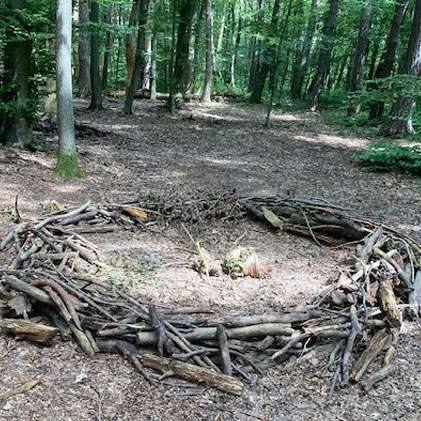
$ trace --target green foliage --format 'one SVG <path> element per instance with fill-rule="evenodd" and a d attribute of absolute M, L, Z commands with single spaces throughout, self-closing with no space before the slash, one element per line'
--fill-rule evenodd
<path fill-rule="evenodd" d="M 417 146 L 409 147 L 397 145 L 395 142 L 380 142 L 371 146 L 369 150 L 357 156 L 362 165 L 366 167 L 369 171 L 380 172 L 401 171 L 416 175 L 421 175 L 421 146 Z"/>
<path fill-rule="evenodd" d="M 41 201 L 38 206 L 43 210 L 48 211 L 61 209 L 59 204 L 56 200 L 52 199 L 45 199 Z"/>
<path fill-rule="evenodd" d="M 3 213 L 7 215 L 8 215 L 11 220 L 14 221 L 18 220 L 18 216 L 19 216 L 24 219 L 25 215 L 20 212 L 18 213 L 16 206 L 14 203 L 12 203 L 3 208 L 2 214 Z"/>

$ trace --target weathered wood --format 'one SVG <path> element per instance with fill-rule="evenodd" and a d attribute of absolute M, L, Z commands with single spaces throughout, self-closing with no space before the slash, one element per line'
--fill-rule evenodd
<path fill-rule="evenodd" d="M 24 293 L 38 301 L 45 304 L 52 305 L 54 304 L 47 293 L 41 289 L 31 285 L 12 275 L 5 276 L 5 282 L 12 288 L 20 292 Z"/>
<path fill-rule="evenodd" d="M 57 333 L 59 329 L 53 327 L 33 322 L 29 320 L 11 319 L 4 319 L 0 321 L 0 327 L 7 333 L 12 335 L 29 341 L 36 342 L 40 343 L 44 345 L 49 345 Z"/>
<path fill-rule="evenodd" d="M 389 335 L 386 329 L 382 329 L 375 334 L 368 345 L 354 365 L 350 376 L 351 380 L 355 381 L 359 381 L 362 377 L 369 366 L 380 353 L 383 349 L 387 341 Z"/>
<path fill-rule="evenodd" d="M 413 285 L 413 290 L 410 292 L 409 296 L 408 303 L 415 308 L 417 312 L 421 311 L 421 270 L 418 270 L 415 277 Z"/>
<path fill-rule="evenodd" d="M 272 314 L 266 314 L 243 316 L 228 317 L 216 319 L 207 319 L 202 322 L 198 320 L 194 323 L 206 326 L 214 326 L 221 324 L 227 327 L 239 327 L 270 323 L 278 323 L 289 324 L 303 322 L 312 319 L 325 318 L 329 318 L 332 316 L 327 313 L 322 311 L 305 311 L 301 312 L 296 312 Z"/>
<path fill-rule="evenodd" d="M 352 329 L 347 341 L 343 356 L 342 362 L 342 366 L 343 380 L 344 384 L 348 384 L 349 380 L 349 363 L 353 346 L 356 338 L 361 335 L 362 335 L 362 331 L 359 323 L 355 305 L 352 305 L 350 309 L 350 317 Z"/>
<path fill-rule="evenodd" d="M 218 325 L 216 331 L 216 337 L 218 341 L 219 347 L 219 353 L 222 364 L 222 372 L 227 375 L 232 375 L 232 371 L 230 354 L 227 341 L 227 336 L 223 325 Z"/>
<path fill-rule="evenodd" d="M 394 367 L 391 365 L 386 365 L 383 367 L 378 371 L 369 377 L 363 387 L 366 392 L 369 392 L 375 384 L 389 376 L 394 370 Z"/>
<path fill-rule="evenodd" d="M 402 319 L 401 314 L 398 308 L 390 277 L 389 273 L 383 273 L 379 279 L 380 286 L 379 287 L 379 295 L 382 309 L 386 315 L 386 320 L 390 326 L 396 328 L 400 328 L 402 323 Z"/>
<path fill-rule="evenodd" d="M 215 388 L 224 392 L 239 396 L 242 394 L 243 386 L 238 380 L 233 377 L 217 373 L 209 369 L 163 357 L 159 357 L 151 354 L 143 354 L 138 357 L 143 366 L 161 371 L 163 373 L 171 372 L 176 377 L 195 383 L 202 384 L 206 386 Z"/>
<path fill-rule="evenodd" d="M 88 338 L 85 333 L 81 330 L 80 330 L 71 322 L 69 322 L 68 325 L 70 329 L 75 337 L 82 350 L 90 357 L 94 356 L 95 352 Z"/>
<path fill-rule="evenodd" d="M 255 337 L 264 337 L 270 335 L 276 336 L 280 335 L 287 336 L 294 334 L 295 330 L 291 328 L 289 324 L 279 323 L 266 323 L 264 324 L 260 324 L 235 328 L 227 329 L 226 334 L 229 339 L 239 339 Z M 184 337 L 191 342 L 197 342 L 216 338 L 216 327 L 207 327 L 205 328 L 198 328 L 184 334 Z M 136 341 L 140 345 L 151 345 L 157 343 L 158 339 L 156 332 L 138 332 Z"/>

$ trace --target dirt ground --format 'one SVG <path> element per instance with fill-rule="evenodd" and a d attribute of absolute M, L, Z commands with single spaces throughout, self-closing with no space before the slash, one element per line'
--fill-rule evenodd
<path fill-rule="evenodd" d="M 88 113 L 85 101 L 76 101 L 76 122 L 98 130 L 80 129 L 76 132 L 80 163 L 87 177 L 73 182 L 58 180 L 53 174 L 57 137 L 53 130 L 36 131 L 36 140 L 51 150 L 50 154 L 0 148 L 0 210 L 5 210 L 19 194 L 20 211 L 28 218 L 41 212 L 39 205 L 44 199 L 54 199 L 63 207 L 84 203 L 138 201 L 149 192 L 164 194 L 173 190 L 210 188 L 220 193 L 234 190 L 246 195 L 263 194 L 326 199 L 393 226 L 421 240 L 421 179 L 399 174 L 376 174 L 365 172 L 355 164 L 354 155 L 370 143 L 372 139 L 339 136 L 332 127 L 324 126 L 317 115 L 304 113 L 275 113 L 271 130 L 263 128 L 264 108 L 218 104 L 212 107 L 190 106 L 190 110 L 172 118 L 160 104 L 136 101 L 133 116 L 120 116 L 120 100 L 108 98 L 105 102 L 106 112 Z M 33 390 L 0 403 L 0 420 L 155 420 L 180 421 L 188 417 L 192 420 L 352 420 L 360 418 L 371 420 L 421 419 L 421 332 L 417 323 L 405 323 L 399 342 L 395 373 L 365 395 L 357 385 L 339 389 L 330 402 L 326 400 L 332 372 L 320 372 L 322 362 L 314 360 L 290 372 L 278 368 L 267 370 L 266 376 L 247 386 L 242 397 L 233 397 L 198 387 L 179 387 L 177 380 L 169 379 L 174 384 L 153 388 L 119 356 L 99 355 L 89 361 L 73 343 L 62 343 L 58 338 L 51 347 L 45 348 L 0 336 L 0 394 L 34 378 L 41 380 Z M 320 248 L 309 240 L 277 232 L 251 221 L 225 222 L 208 221 L 190 228 L 202 245 L 216 255 L 222 255 L 241 237 L 241 245 L 254 248 L 260 257 L 272 267 L 270 277 L 260 280 L 250 279 L 202 278 L 188 266 L 192 256 L 183 249 L 193 247 L 181 226 L 176 223 L 164 230 L 156 227 L 141 231 L 91 235 L 89 239 L 99 245 L 113 269 L 111 275 L 116 282 L 131 282 L 140 297 L 172 309 L 198 307 L 222 314 L 243 314 L 280 311 L 285 306 L 305 303 L 329 277 L 337 265 L 347 264 L 352 255 L 353 247 L 338 249 Z M 0 234 L 12 223 L 6 211 L 0 214 Z"/>

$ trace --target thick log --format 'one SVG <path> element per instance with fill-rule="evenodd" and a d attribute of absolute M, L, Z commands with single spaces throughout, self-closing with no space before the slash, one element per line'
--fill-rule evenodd
<path fill-rule="evenodd" d="M 192 382 L 215 388 L 221 391 L 235 395 L 240 396 L 243 390 L 243 385 L 236 379 L 230 376 L 217 373 L 209 369 L 186 363 L 179 361 L 172 360 L 168 358 L 155 356 L 150 354 L 144 354 L 137 357 L 143 366 L 157 370 L 163 373 L 171 373 L 176 377 Z"/>
<path fill-rule="evenodd" d="M 52 301 L 47 293 L 41 289 L 33 286 L 23 281 L 12 275 L 10 275 L 5 277 L 5 282 L 12 288 L 18 291 L 26 294 L 38 301 L 42 303 L 50 305 L 54 305 Z"/>
<path fill-rule="evenodd" d="M 350 378 L 354 381 L 359 381 L 369 366 L 380 353 L 383 349 L 387 341 L 389 335 L 386 329 L 382 329 L 375 334 L 366 348 L 354 365 Z"/>
<path fill-rule="evenodd" d="M 54 337 L 57 333 L 58 329 L 53 327 L 33 322 L 29 320 L 11 319 L 4 319 L 0 321 L 0 325 L 7 333 L 17 337 L 22 338 L 29 341 L 36 342 L 40 343 L 44 345 L 49 345 Z"/>
<path fill-rule="evenodd" d="M 380 285 L 379 288 L 379 295 L 382 309 L 386 315 L 386 320 L 390 326 L 396 328 L 400 328 L 402 323 L 401 313 L 398 308 L 390 277 L 388 274 L 382 274 L 379 280 Z"/>
<path fill-rule="evenodd" d="M 265 337 L 270 335 L 275 336 L 281 335 L 284 336 L 290 336 L 296 331 L 291 328 L 289 324 L 273 323 L 266 323 L 262 324 L 229 329 L 226 330 L 227 337 L 230 339 L 241 339 L 253 337 Z M 212 339 L 216 339 L 216 327 L 207 327 L 205 328 L 198 328 L 184 334 L 185 339 L 191 342 L 195 342 Z M 138 332 L 136 341 L 138 345 L 151 345 L 158 342 L 158 335 L 154 332 Z"/>

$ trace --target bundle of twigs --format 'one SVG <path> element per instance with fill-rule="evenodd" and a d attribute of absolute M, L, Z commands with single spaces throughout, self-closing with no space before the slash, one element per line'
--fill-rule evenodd
<path fill-rule="evenodd" d="M 391 372 L 396 340 L 402 321 L 402 315 L 417 315 L 421 304 L 421 247 L 407 236 L 363 218 L 350 215 L 345 209 L 326 202 L 271 198 L 235 198 L 229 195 L 224 198 L 243 212 L 247 212 L 285 231 L 309 235 L 315 240 L 335 244 L 342 238 L 359 242 L 354 265 L 339 271 L 326 288 L 305 307 L 280 313 L 222 318 L 172 318 L 151 304 L 146 304 L 120 290 L 88 274 L 81 264 L 81 260 L 96 265 L 102 265 L 102 257 L 96 246 L 82 236 L 80 232 L 97 232 L 150 222 L 162 217 L 163 206 L 152 208 L 151 202 L 100 207 L 87 204 L 72 210 L 57 212 L 35 221 L 22 221 L 6 234 L 0 244 L 0 251 L 10 251 L 10 266 L 0 269 L 0 316 L 15 315 L 0 321 L 6 331 L 30 340 L 48 344 L 58 331 L 65 340 L 71 334 L 90 357 L 99 351 L 120 353 L 127 357 L 149 382 L 155 384 L 170 375 L 201 383 L 235 394 L 241 393 L 242 385 L 232 374 L 251 382 L 250 370 L 261 374 L 263 369 L 287 360 L 291 363 L 308 358 L 312 355 L 326 354 L 330 358 L 325 368 L 334 368 L 330 396 L 340 375 L 344 384 L 363 379 L 366 391 Z M 369 377 L 364 377 L 371 363 L 382 355 L 383 367 Z M 55 328 L 29 320 L 32 315 L 44 315 L 50 319 Z M 163 373 L 159 378 L 145 369 L 156 369 Z M 222 198 L 215 207 L 223 205 Z"/>

